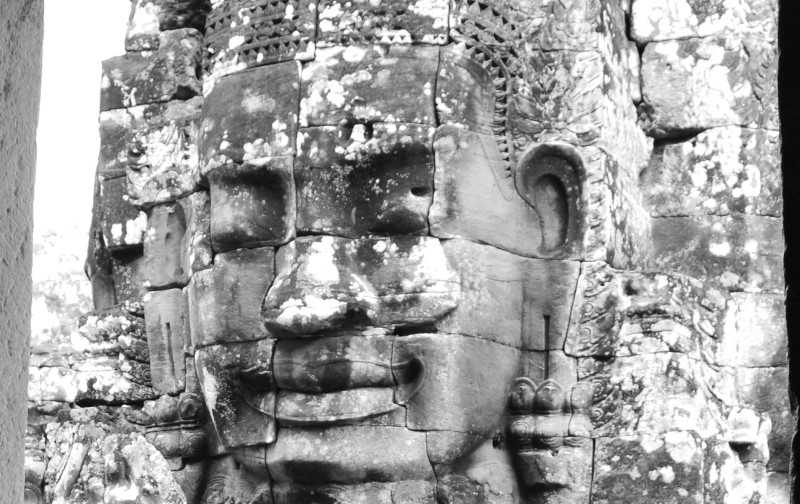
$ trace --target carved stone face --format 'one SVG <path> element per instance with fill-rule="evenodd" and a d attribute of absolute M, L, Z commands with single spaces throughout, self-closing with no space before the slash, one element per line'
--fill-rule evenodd
<path fill-rule="evenodd" d="M 273 63 L 219 77 L 207 88 L 201 130 L 201 160 L 211 196 L 211 239 L 216 252 L 214 268 L 196 273 L 189 288 L 197 372 L 221 452 L 234 454 L 252 487 L 270 480 L 278 500 L 305 502 L 313 488 L 345 503 L 375 493 L 373 502 L 432 502 L 436 484 L 464 489 L 472 485 L 512 502 L 517 491 L 509 452 L 491 445 L 506 431 L 508 394 L 516 377 L 542 367 L 548 350 L 561 349 L 580 263 L 564 260 L 576 231 L 570 212 L 576 202 L 563 173 L 570 162 L 546 152 L 543 173 L 514 172 L 496 124 L 497 85 L 490 72 L 461 46 L 353 45 L 317 48 L 313 61 Z"/>

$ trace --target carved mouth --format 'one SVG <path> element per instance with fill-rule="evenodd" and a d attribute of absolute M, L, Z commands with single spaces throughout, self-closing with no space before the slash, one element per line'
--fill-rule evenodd
<path fill-rule="evenodd" d="M 308 394 L 289 392 L 280 392 L 278 396 L 277 411 L 276 415 L 279 422 L 286 425 L 325 425 L 346 424 L 356 422 L 368 418 L 386 414 L 403 407 L 394 402 L 394 388 L 360 388 L 322 394 Z"/>
<path fill-rule="evenodd" d="M 388 414 L 401 409 L 405 403 L 418 393 L 424 382 L 424 365 L 417 358 L 391 366 L 391 386 L 353 388 L 332 392 L 311 394 L 284 390 L 279 392 L 276 407 L 276 417 L 282 425 L 330 425 L 354 423 L 369 418 Z"/>

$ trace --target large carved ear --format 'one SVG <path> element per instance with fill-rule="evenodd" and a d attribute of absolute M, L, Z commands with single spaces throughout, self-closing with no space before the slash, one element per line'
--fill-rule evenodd
<path fill-rule="evenodd" d="M 580 185 L 584 170 L 581 157 L 572 145 L 560 143 L 548 143 L 534 146 L 528 150 L 517 165 L 514 175 L 515 189 L 527 203 L 532 206 L 539 216 L 542 233 L 540 251 L 543 255 L 558 256 L 572 251 L 577 243 L 579 222 L 578 213 L 581 194 Z"/>

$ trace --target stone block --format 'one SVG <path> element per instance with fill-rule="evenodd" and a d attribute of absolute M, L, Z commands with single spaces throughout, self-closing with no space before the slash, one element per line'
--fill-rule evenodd
<path fill-rule="evenodd" d="M 273 158 L 291 157 L 295 151 L 295 139 L 297 132 L 297 115 L 300 90 L 299 66 L 297 62 L 290 61 L 266 67 L 250 69 L 221 79 L 206 93 L 202 116 L 200 147 L 200 158 L 201 170 L 204 175 L 219 168 L 232 165 L 244 165 L 254 167 L 264 167 Z"/>
<path fill-rule="evenodd" d="M 461 0 L 454 2 L 450 28 L 465 36 L 486 38 L 483 42 L 502 47 L 503 42 L 509 44 L 523 40 L 527 48 L 552 51 L 563 50 L 581 51 L 602 49 L 608 46 L 615 46 L 625 37 L 624 11 L 619 2 L 575 0 L 553 3 L 546 0 L 500 0 L 492 3 L 493 9 L 486 9 L 476 2 Z M 497 31 L 501 38 L 492 40 L 483 30 Z"/>
<path fill-rule="evenodd" d="M 649 218 L 639 202 L 638 192 L 630 174 L 604 152 L 594 148 L 580 150 L 560 142 L 541 144 L 530 150 L 514 169 L 505 161 L 494 137 L 472 132 L 461 126 L 449 125 L 438 128 L 434 138 L 435 166 L 434 197 L 429 216 L 432 234 L 442 238 L 460 237 L 489 244 L 520 255 L 536 257 L 607 260 L 622 267 L 641 262 L 647 251 Z"/>
<path fill-rule="evenodd" d="M 47 430 L 47 448 L 46 453 L 49 463 L 44 476 L 45 502 L 112 502 L 119 499 L 119 494 L 134 500 L 152 499 L 165 504 L 182 504 L 186 502 L 184 493 L 174 477 L 167 460 L 139 433 L 126 431 L 106 422 L 94 420 L 90 421 L 72 421 L 50 424 Z"/>
<path fill-rule="evenodd" d="M 448 40 L 448 30 L 449 0 L 422 1 L 418 0 L 389 0 L 380 4 L 365 0 L 357 0 L 350 2 L 341 2 L 337 0 L 322 0 L 319 4 L 317 44 L 321 47 L 361 43 L 393 45 L 404 44 L 445 44 Z"/>
<path fill-rule="evenodd" d="M 673 431 L 657 436 L 634 436 L 615 438 L 601 438 L 596 441 L 594 479 L 592 489 L 592 502 L 599 504 L 654 501 L 665 504 L 675 504 L 691 502 L 703 502 L 704 494 L 703 450 L 701 437 L 689 431 Z"/>
<path fill-rule="evenodd" d="M 194 29 L 182 29 L 162 32 L 159 36 L 159 49 L 151 53 L 131 53 L 109 59 L 103 62 L 103 74 L 101 88 L 100 110 L 103 111 L 189 98 L 201 93 L 201 87 L 198 75 L 202 44 L 200 32 Z"/>
<path fill-rule="evenodd" d="M 538 214 L 516 191 L 513 178 L 493 136 L 472 132 L 462 127 L 450 125 L 439 128 L 434 137 L 435 167 L 434 195 L 429 217 L 432 235 L 443 238 L 460 237 L 480 242 L 484 242 L 520 255 L 537 255 L 542 244 L 542 232 Z"/>
<path fill-rule="evenodd" d="M 742 40 L 732 37 L 691 39 L 649 43 L 642 54 L 642 89 L 644 102 L 640 108 L 640 122 L 650 136 L 668 138 L 720 126 L 739 126 L 778 130 L 777 77 L 777 49 L 775 43 L 751 38 Z"/>
<path fill-rule="evenodd" d="M 203 103 L 201 98 L 197 97 L 187 101 L 173 101 L 165 105 L 140 107 L 125 110 L 132 118 L 131 123 L 144 122 L 143 127 L 135 129 L 127 145 L 127 169 L 128 193 L 133 204 L 141 206 L 148 206 L 174 200 L 196 190 L 199 182 L 198 155 L 199 114 Z M 141 120 L 137 115 L 143 112 Z"/>
<path fill-rule="evenodd" d="M 190 351 L 189 314 L 186 294 L 180 289 L 169 289 L 169 290 L 150 292 L 144 297 L 144 304 L 150 360 L 150 370 L 153 387 L 163 394 L 177 394 L 185 389 L 186 381 L 185 354 Z"/>
<path fill-rule="evenodd" d="M 766 467 L 763 460 L 755 461 L 749 461 L 739 452 L 735 451 L 730 444 L 713 439 L 708 441 L 708 445 L 705 451 L 705 475 L 706 485 L 704 502 L 720 503 L 735 502 L 765 502 L 768 483 Z"/>
<path fill-rule="evenodd" d="M 126 249 L 141 249 L 143 243 L 147 220 L 147 215 L 131 204 L 126 188 L 125 178 L 118 177 L 110 179 L 101 178 L 99 182 L 100 188 L 96 210 L 99 215 L 100 226 L 102 231 L 104 243 L 108 250 L 114 252 Z"/>
<path fill-rule="evenodd" d="M 497 423 L 506 408 L 508 386 L 519 373 L 520 350 L 507 346 L 467 336 L 439 334 L 416 334 L 397 339 L 393 353 L 393 367 L 407 361 L 416 361 L 419 369 L 416 373 L 398 374 L 397 402 L 405 406 L 407 413 L 407 428 L 414 430 L 441 430 L 475 434 L 487 438 L 491 437 L 496 429 L 501 428 Z M 464 441 L 472 441 L 465 436 Z M 465 451 L 470 446 L 462 446 Z"/>
<path fill-rule="evenodd" d="M 636 173 L 646 164 L 650 154 L 651 144 L 638 126 L 629 78 L 632 74 L 630 45 L 616 60 L 603 50 L 581 51 L 530 51 L 525 53 L 521 62 L 520 90 L 509 99 L 508 116 L 510 132 L 515 149 L 522 152 L 533 142 L 560 141 L 583 147 L 596 146 L 618 161 L 625 170 Z"/>
<path fill-rule="evenodd" d="M 131 7 L 131 12 L 126 33 L 125 46 L 127 51 L 153 51 L 159 49 L 159 40 L 160 30 L 173 30 L 183 28 L 192 28 L 203 31 L 205 24 L 205 20 L 208 9 L 207 0 L 133 0 Z"/>
<path fill-rule="evenodd" d="M 211 240 L 214 251 L 219 252 L 245 247 L 257 247 L 267 245 L 281 245 L 293 239 L 295 232 L 296 200 L 292 156 L 266 160 L 263 166 L 237 168 L 218 170 L 212 173 L 209 178 L 210 192 L 210 224 Z"/>
<path fill-rule="evenodd" d="M 455 266 L 462 281 L 460 298 L 457 308 L 437 324 L 440 331 L 456 334 L 462 334 L 493 341 L 519 348 L 539 350 L 563 348 L 579 270 L 579 262 L 523 258 L 495 248 L 458 239 L 444 241 L 444 250 L 450 264 Z M 485 313 L 494 313 L 494 317 L 486 318 Z"/>
<path fill-rule="evenodd" d="M 385 335 L 364 335 L 359 334 L 350 336 L 333 336 L 309 340 L 299 339 L 278 340 L 272 364 L 278 389 L 311 393 L 321 393 L 365 387 L 388 387 L 391 391 L 396 386 L 391 366 L 393 337 Z"/>
<path fill-rule="evenodd" d="M 704 438 L 719 433 L 724 420 L 723 412 L 736 403 L 733 372 L 728 369 L 715 370 L 701 361 L 679 353 L 653 353 L 629 357 L 618 357 L 611 360 L 579 359 L 578 381 L 590 380 L 595 388 L 591 416 L 595 436 L 621 436 L 639 434 L 658 435 L 680 428 L 700 433 Z"/>
<path fill-rule="evenodd" d="M 117 253 L 112 259 L 112 275 L 115 293 L 116 302 L 122 304 L 140 304 L 146 292 L 145 284 L 146 280 L 144 273 L 144 259 L 140 249 L 134 249 Z"/>
<path fill-rule="evenodd" d="M 195 359 L 198 379 L 213 428 L 222 444 L 223 451 L 245 446 L 256 446 L 274 442 L 276 437 L 275 405 L 276 401 L 273 377 L 269 367 L 274 347 L 274 339 L 262 339 L 257 341 L 207 346 L 196 350 Z"/>
<path fill-rule="evenodd" d="M 790 486 L 788 474 L 783 472 L 768 472 L 766 504 L 790 504 Z"/>
<path fill-rule="evenodd" d="M 125 43 L 125 49 L 130 52 L 143 51 L 153 51 L 158 49 L 160 29 L 159 28 L 159 21 L 160 7 L 157 1 L 153 0 L 135 0 L 131 2 L 131 9 L 126 32 Z"/>
<path fill-rule="evenodd" d="M 648 168 L 642 180 L 643 194 L 652 216 L 718 215 L 737 212 L 758 215 L 781 216 L 783 204 L 781 190 L 780 144 L 778 131 L 751 129 L 730 126 L 706 130 L 687 141 L 656 145 Z"/>
<path fill-rule="evenodd" d="M 427 234 L 427 216 L 432 200 L 434 176 L 431 127 L 409 124 L 376 123 L 366 126 L 358 123 L 351 128 L 331 127 L 308 128 L 301 131 L 298 140 L 299 152 L 294 171 L 297 188 L 298 215 L 297 230 L 302 233 L 319 233 L 356 237 L 371 234 Z"/>
<path fill-rule="evenodd" d="M 190 195 L 180 202 L 187 215 L 187 227 L 184 253 L 187 254 L 186 265 L 192 272 L 199 271 L 211 267 L 213 259 L 210 225 L 210 197 L 208 192 L 202 191 Z"/>
<path fill-rule="evenodd" d="M 432 324 L 454 308 L 458 304 L 459 281 L 445 255 L 439 240 L 429 237 L 398 237 L 390 239 L 350 239 L 328 236 L 299 238 L 280 249 L 277 256 L 277 276 L 264 301 L 263 318 L 270 328 L 292 337 L 308 337 L 319 331 L 372 327 L 410 328 Z"/>
<path fill-rule="evenodd" d="M 777 0 L 738 0 L 734 1 L 710 0 L 695 2 L 684 0 L 633 0 L 631 8 L 631 34 L 634 40 L 642 44 L 657 41 L 724 35 L 729 36 L 750 36 L 774 41 L 777 36 Z"/>
<path fill-rule="evenodd" d="M 350 504 L 361 501 L 373 504 L 393 504 L 397 503 L 418 504 L 432 504 L 436 501 L 434 484 L 428 481 L 417 481 L 381 482 L 372 482 L 350 485 L 338 485 L 334 484 L 318 486 L 307 486 L 291 484 L 278 484 L 272 489 L 276 504 L 288 504 L 294 502 L 302 502 L 306 504 Z"/>
<path fill-rule="evenodd" d="M 309 394 L 279 390 L 277 399 L 276 416 L 281 426 L 302 426 L 326 424 L 389 425 L 405 426 L 403 407 L 394 402 L 394 389 L 390 387 L 360 387 L 360 388 L 320 394 Z M 390 416 L 395 422 L 387 421 L 376 424 L 375 420 Z"/>
<path fill-rule="evenodd" d="M 568 387 L 577 382 L 578 370 L 578 359 L 567 355 L 561 350 L 539 351 L 529 350 L 522 352 L 521 375 L 529 378 L 538 384 L 548 379 L 554 380 L 564 387 Z"/>
<path fill-rule="evenodd" d="M 144 243 L 144 273 L 146 280 L 146 288 L 157 289 L 168 287 L 183 287 L 188 283 L 190 272 L 187 262 L 187 251 L 191 245 L 187 243 L 188 218 L 182 204 L 176 203 L 156 206 L 149 211 L 146 237 Z"/>
<path fill-rule="evenodd" d="M 719 216 L 674 217 L 653 219 L 653 256 L 651 266 L 660 271 L 671 271 L 687 275 L 731 291 L 762 292 L 784 292 L 783 256 L 784 250 L 781 218 L 744 215 Z"/>
<path fill-rule="evenodd" d="M 759 413 L 767 413 L 772 423 L 772 430 L 768 440 L 770 458 L 767 466 L 770 471 L 788 471 L 792 436 L 794 431 L 795 419 L 790 408 L 788 390 L 789 376 L 787 367 L 766 367 L 764 368 L 737 368 L 736 373 L 736 381 L 737 395 L 741 404 L 755 409 Z"/>
<path fill-rule="evenodd" d="M 369 124 L 374 122 L 427 124 L 432 126 L 436 124 L 433 98 L 439 54 L 437 48 L 422 46 L 363 46 L 353 45 L 346 48 L 338 47 L 318 50 L 314 61 L 303 66 L 301 81 L 300 126 L 333 126 L 344 122 Z"/>
<path fill-rule="evenodd" d="M 192 345 L 198 347 L 217 343 L 264 339 L 268 334 L 261 318 L 261 305 L 265 294 L 274 277 L 274 250 L 270 248 L 258 248 L 256 249 L 243 249 L 217 254 L 212 268 L 197 272 L 193 275 L 188 288 Z"/>
<path fill-rule="evenodd" d="M 208 54 L 205 65 L 205 73 L 213 79 L 251 67 L 293 60 L 306 60 L 314 58 L 317 2 L 310 0 L 292 0 L 277 3 L 271 0 L 235 0 L 216 4 L 207 20 L 205 37 Z"/>
<path fill-rule="evenodd" d="M 411 431 L 401 427 L 375 426 L 335 426 L 315 429 L 283 428 L 276 442 L 267 447 L 267 463 L 274 482 L 278 483 L 317 484 L 335 481 L 342 484 L 351 484 L 373 481 L 431 480 L 435 477 L 426 452 L 425 433 Z"/>
<path fill-rule="evenodd" d="M 720 364 L 732 366 L 757 367 L 784 366 L 788 365 L 788 338 L 786 326 L 786 310 L 784 295 L 740 293 L 733 293 L 728 303 L 721 335 L 717 359 Z"/>
<path fill-rule="evenodd" d="M 659 352 L 676 352 L 700 356 L 699 351 L 720 336 L 720 328 L 727 301 L 725 293 L 695 279 L 677 274 L 628 272 L 613 269 L 604 263 L 585 262 L 582 266 L 572 309 L 565 349 L 568 355 L 605 357 L 638 355 Z"/>

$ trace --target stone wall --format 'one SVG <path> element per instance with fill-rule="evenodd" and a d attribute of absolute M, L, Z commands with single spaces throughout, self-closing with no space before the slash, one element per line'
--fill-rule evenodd
<path fill-rule="evenodd" d="M 22 501 L 23 477 L 23 443 L 25 427 L 25 395 L 27 379 L 28 341 L 30 330 L 32 205 L 35 158 L 35 141 L 41 72 L 42 4 L 41 0 L 10 0 L 0 3 L 0 180 L 0 283 L 2 290 L 0 297 L 0 381 L 3 385 L 0 395 L 0 481 L 4 482 L 1 500 L 9 503 Z"/>

